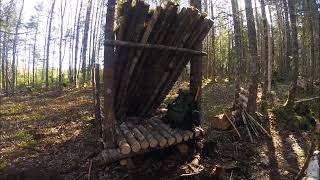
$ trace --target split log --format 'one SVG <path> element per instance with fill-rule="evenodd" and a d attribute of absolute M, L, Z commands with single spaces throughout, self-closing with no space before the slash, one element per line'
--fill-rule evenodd
<path fill-rule="evenodd" d="M 176 139 L 170 134 L 161 126 L 156 122 L 157 121 L 152 120 L 158 117 L 154 117 L 150 119 L 149 120 L 150 124 L 162 134 L 160 135 L 162 135 L 167 139 L 168 143 L 168 145 L 171 145 L 175 143 L 176 141 Z"/>
<path fill-rule="evenodd" d="M 150 125 L 151 124 L 146 123 L 145 126 L 145 127 L 149 132 L 150 133 L 152 134 L 159 143 L 160 148 L 161 147 L 165 147 L 167 144 L 167 139 L 162 136 L 155 128 Z"/>
<path fill-rule="evenodd" d="M 117 126 L 115 130 L 115 136 L 117 137 L 115 137 L 121 153 L 124 154 L 129 154 L 131 152 L 131 148 L 127 141 L 126 140 L 121 132 Z"/>
<path fill-rule="evenodd" d="M 126 122 L 127 127 L 130 128 L 130 129 L 132 132 L 134 136 L 139 142 L 141 146 L 142 149 L 147 149 L 149 146 L 149 144 L 144 135 L 138 130 L 136 126 L 135 126 L 130 122 Z"/>
<path fill-rule="evenodd" d="M 145 138 L 140 131 L 136 128 L 135 128 L 132 130 L 134 135 L 139 141 L 141 145 L 142 149 L 147 149 L 149 146 L 149 144 Z"/>
<path fill-rule="evenodd" d="M 148 132 L 146 128 L 141 125 L 140 125 L 137 127 L 139 130 L 144 136 L 147 140 L 150 146 L 151 147 L 153 148 L 157 146 L 158 145 L 158 141 L 153 137 L 151 133 Z"/>
<path fill-rule="evenodd" d="M 167 125 L 163 123 L 160 119 L 156 118 L 152 119 L 155 121 L 164 129 L 170 134 L 176 138 L 177 143 L 178 143 L 182 142 L 183 138 L 181 134 L 178 131 L 171 128 Z"/>
<path fill-rule="evenodd" d="M 120 128 L 122 132 L 126 138 L 127 141 L 130 145 L 133 152 L 137 152 L 140 151 L 141 147 L 139 143 L 134 136 L 129 130 L 125 123 L 122 123 L 120 126 Z"/>

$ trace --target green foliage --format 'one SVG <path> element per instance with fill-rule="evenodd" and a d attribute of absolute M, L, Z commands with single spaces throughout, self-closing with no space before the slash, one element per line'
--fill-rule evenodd
<path fill-rule="evenodd" d="M 32 145 L 36 144 L 36 140 L 34 139 L 33 135 L 32 135 L 28 133 L 23 131 L 20 131 L 16 133 L 15 137 L 17 140 L 16 144 L 18 145 L 16 146 L 23 147 L 28 147 Z"/>
<path fill-rule="evenodd" d="M 314 115 L 315 114 L 311 111 L 305 114 L 304 115 L 297 112 L 293 109 L 286 106 L 280 106 L 276 107 L 272 110 L 277 119 L 281 121 L 285 122 L 292 126 L 294 128 L 306 130 L 310 130 L 312 127 L 312 123 Z"/>

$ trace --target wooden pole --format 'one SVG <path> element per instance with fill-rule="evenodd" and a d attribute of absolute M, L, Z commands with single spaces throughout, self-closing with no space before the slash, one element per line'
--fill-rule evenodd
<path fill-rule="evenodd" d="M 94 82 L 95 84 L 94 96 L 95 100 L 95 122 L 96 128 L 100 136 L 101 132 L 101 117 L 100 100 L 100 70 L 100 66 L 99 64 L 95 64 L 95 76 L 94 74 L 95 80 Z"/>
<path fill-rule="evenodd" d="M 103 132 L 105 135 L 105 148 L 111 148 L 115 146 L 114 130 L 115 128 L 115 119 L 113 106 L 114 96 L 114 81 L 113 83 L 114 75 L 114 48 L 109 46 L 105 46 L 104 51 L 104 108 L 105 118 L 103 124 Z M 107 9 L 106 19 L 105 32 L 105 41 L 108 40 L 112 40 L 116 37 L 114 37 L 113 27 L 114 29 L 114 24 L 115 8 L 116 0 L 108 0 Z"/>
<path fill-rule="evenodd" d="M 190 61 L 190 91 L 192 94 L 196 94 L 197 90 L 199 89 L 199 96 L 196 102 L 198 110 L 200 110 L 201 98 L 202 93 L 201 89 L 202 85 L 202 58 L 201 56 L 197 56 L 193 58 L 195 60 Z M 201 0 L 190 0 L 190 5 L 196 8 L 197 9 L 201 12 Z M 196 49 L 195 50 L 201 51 L 202 49 L 202 40 L 200 43 L 196 45 Z"/>
<path fill-rule="evenodd" d="M 106 40 L 105 45 L 110 46 L 122 46 L 130 48 L 149 49 L 163 50 L 172 51 L 177 51 L 186 53 L 199 56 L 206 56 L 207 54 L 206 52 L 195 50 L 190 49 L 182 48 L 171 46 L 162 45 L 158 44 L 153 44 L 135 43 L 126 41 L 116 40 Z M 196 60 L 198 60 L 197 58 Z"/>

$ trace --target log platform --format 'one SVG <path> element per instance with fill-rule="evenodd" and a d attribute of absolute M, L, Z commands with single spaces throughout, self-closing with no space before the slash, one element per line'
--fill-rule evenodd
<path fill-rule="evenodd" d="M 152 118 L 144 120 L 137 122 L 130 121 L 124 122 L 116 125 L 116 139 L 117 145 L 115 148 L 107 149 L 103 150 L 100 155 L 99 159 L 106 163 L 117 161 L 136 155 L 141 154 L 152 151 L 161 149 L 189 141 L 198 139 L 204 136 L 204 130 L 200 127 L 196 127 L 191 130 L 186 130 L 172 129 L 169 124 L 164 123 L 160 117 L 152 117 Z"/>

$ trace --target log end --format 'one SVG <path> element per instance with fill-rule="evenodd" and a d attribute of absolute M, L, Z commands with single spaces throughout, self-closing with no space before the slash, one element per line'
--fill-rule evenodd
<path fill-rule="evenodd" d="M 119 147 L 120 149 L 121 154 L 129 154 L 131 151 L 130 145 L 126 143 L 127 144 L 123 144 Z"/>

